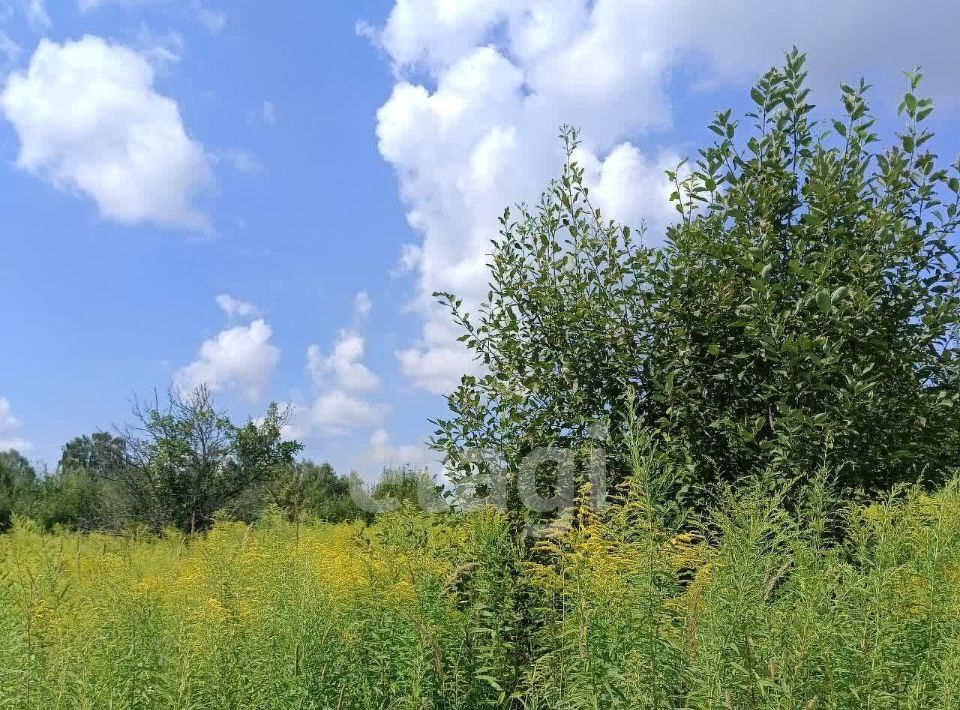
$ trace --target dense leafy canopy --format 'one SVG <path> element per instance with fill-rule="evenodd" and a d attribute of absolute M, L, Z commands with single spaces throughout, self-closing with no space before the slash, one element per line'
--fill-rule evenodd
<path fill-rule="evenodd" d="M 26 515 L 35 499 L 36 472 L 29 462 L 17 451 L 11 450 L 0 453 L 0 533 L 9 527 L 14 514 Z"/>
<path fill-rule="evenodd" d="M 202 386 L 185 397 L 173 391 L 166 407 L 135 405 L 137 424 L 122 433 L 123 446 L 113 450 L 120 462 L 109 467 L 108 477 L 121 487 L 139 518 L 158 531 L 169 524 L 187 532 L 205 528 L 212 524 L 214 513 L 233 504 L 252 487 L 275 478 L 285 466 L 290 466 L 302 445 L 282 438 L 283 415 L 273 403 L 260 421 L 249 420 L 244 426 L 235 426 L 224 413 L 215 410 L 209 391 Z"/>
<path fill-rule="evenodd" d="M 564 130 L 567 164 L 536 207 L 505 212 L 490 263 L 490 294 L 473 319 L 453 294 L 438 294 L 465 331 L 462 339 L 487 369 L 482 377 L 467 376 L 449 399 L 452 416 L 438 422 L 433 442 L 467 481 L 477 472 L 466 452 L 473 447 L 493 453 L 513 475 L 524 456 L 539 446 L 586 447 L 605 426 L 610 470 L 615 479 L 626 469 L 622 430 L 628 406 L 687 470 L 692 484 L 703 486 L 762 473 L 794 478 L 827 467 L 847 486 L 886 487 L 898 481 L 939 481 L 958 464 L 960 423 L 957 336 L 960 331 L 960 287 L 953 237 L 960 220 L 958 166 L 943 167 L 930 148 L 930 100 L 917 96 L 920 73 L 908 74 L 910 89 L 900 108 L 907 125 L 890 146 L 880 148 L 863 85 L 842 87 L 843 117 L 825 124 L 815 119 L 805 82 L 804 56 L 793 50 L 782 68 L 769 70 L 750 93 L 754 105 L 745 126 L 722 111 L 709 128 L 719 137 L 694 162 L 668 174 L 679 217 L 658 249 L 644 246 L 642 233 L 606 220 L 592 205 L 576 157 L 576 132 Z"/>

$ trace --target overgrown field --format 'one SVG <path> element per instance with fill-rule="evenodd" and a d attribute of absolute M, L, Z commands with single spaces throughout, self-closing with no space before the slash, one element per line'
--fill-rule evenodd
<path fill-rule="evenodd" d="M 522 563 L 502 515 L 490 509 L 438 518 L 403 510 L 369 527 L 312 523 L 295 528 L 276 515 L 253 527 L 223 521 L 202 538 L 43 534 L 24 520 L 0 540 L 0 707 L 19 708 L 688 708 L 960 708 L 960 492 L 954 484 L 935 495 L 912 493 L 886 505 L 858 506 L 826 518 L 814 497 L 790 516 L 775 495 L 745 494 L 721 506 L 700 533 L 669 534 L 636 489 L 601 516 L 580 508 L 574 525 L 543 537 Z"/>

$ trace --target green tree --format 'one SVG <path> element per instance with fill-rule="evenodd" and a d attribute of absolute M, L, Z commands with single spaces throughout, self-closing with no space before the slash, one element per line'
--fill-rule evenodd
<path fill-rule="evenodd" d="M 101 431 L 76 437 L 64 444 L 56 470 L 41 481 L 35 514 L 39 522 L 47 529 L 57 525 L 76 530 L 121 529 L 129 515 L 128 507 L 115 482 L 120 476 L 118 468 L 126 465 L 125 444 L 122 438 Z"/>
<path fill-rule="evenodd" d="M 14 514 L 25 515 L 31 514 L 37 498 L 38 488 L 38 479 L 36 471 L 26 458 L 16 450 L 11 449 L 7 451 L 0 451 L 0 532 L 7 530 L 10 526 Z"/>
<path fill-rule="evenodd" d="M 317 464 L 305 459 L 283 469 L 280 474 L 266 485 L 270 501 L 287 512 L 289 519 L 297 525 L 305 514 L 326 522 L 336 523 L 354 520 L 365 516 L 355 505 L 350 496 L 348 478 L 338 475 L 329 463 Z"/>
<path fill-rule="evenodd" d="M 470 484 L 471 479 L 491 473 L 488 464 L 507 477 L 505 495 L 512 509 L 517 503 L 516 473 L 522 459 L 539 447 L 556 447 L 582 453 L 581 464 L 591 450 L 607 446 L 607 464 L 615 475 L 624 471 L 625 447 L 617 433 L 626 421 L 625 387 L 650 381 L 647 371 L 651 349 L 654 296 L 648 282 L 658 254 L 643 245 L 643 229 L 632 230 L 605 219 L 590 202 L 581 167 L 572 158 L 578 144 L 576 131 L 565 127 L 561 134 L 567 157 L 561 177 L 551 182 L 535 209 L 523 204 L 501 216 L 501 231 L 491 258 L 489 293 L 475 318 L 465 311 L 462 301 L 451 293 L 436 293 L 465 333 L 460 338 L 487 370 L 482 376 L 466 375 L 447 401 L 452 416 L 438 421 L 431 445 L 444 455 L 455 484 Z M 637 389 L 644 406 L 647 389 L 640 384 Z M 476 490 L 488 493 L 484 483 Z"/>
<path fill-rule="evenodd" d="M 99 431 L 89 435 L 83 435 L 70 440 L 62 448 L 61 458 L 57 466 L 58 470 L 85 470 L 95 477 L 102 477 L 108 475 L 111 468 L 124 464 L 124 442 L 122 438 L 103 431 Z"/>
<path fill-rule="evenodd" d="M 745 127 L 721 112 L 710 127 L 719 139 L 701 153 L 685 180 L 673 173 L 680 222 L 671 228 L 652 286 L 657 297 L 652 393 L 664 406 L 658 425 L 668 438 L 683 443 L 703 480 L 729 479 L 766 467 L 786 475 L 809 474 L 824 463 L 847 485 L 875 488 L 906 480 L 938 481 L 958 463 L 957 335 L 960 324 L 960 283 L 952 238 L 960 222 L 958 164 L 944 168 L 929 147 L 932 134 L 924 127 L 933 103 L 917 95 L 921 73 L 909 73 L 909 89 L 900 108 L 907 126 L 888 147 L 881 147 L 865 96 L 867 86 L 842 86 L 844 116 L 825 125 L 816 121 L 805 84 L 804 56 L 793 50 L 782 69 L 771 69 L 750 92 L 754 106 Z"/>
<path fill-rule="evenodd" d="M 92 475 L 87 469 L 75 466 L 71 468 L 59 468 L 54 474 L 44 477 L 39 486 L 38 501 L 35 510 L 36 519 L 46 529 L 61 526 L 69 529 L 87 531 L 119 527 L 120 519 L 111 506 L 114 498 L 108 489 L 109 483 Z"/>
<path fill-rule="evenodd" d="M 416 506 L 420 504 L 420 489 L 423 485 L 422 481 L 427 472 L 422 468 L 407 464 L 384 467 L 377 481 L 371 488 L 370 494 L 374 499 L 381 500 L 391 499 L 400 504 L 407 503 Z M 437 494 L 440 490 L 435 486 L 431 486 L 433 492 Z"/>
<path fill-rule="evenodd" d="M 782 69 L 771 69 L 750 92 L 754 105 L 745 128 L 721 111 L 710 128 L 719 137 L 693 164 L 668 173 L 679 217 L 660 248 L 645 247 L 642 234 L 604 219 L 592 205 L 575 157 L 576 132 L 564 130 L 567 163 L 534 209 L 519 205 L 517 217 L 506 211 L 491 259 L 489 296 L 473 317 L 453 294 L 437 294 L 464 330 L 462 339 L 486 368 L 484 376 L 466 376 L 448 399 L 451 416 L 438 421 L 432 444 L 445 455 L 456 481 L 471 481 L 479 472 L 469 449 L 488 451 L 513 482 L 523 457 L 538 447 L 557 446 L 584 453 L 603 442 L 613 483 L 625 473 L 624 423 L 632 413 L 689 472 L 693 483 L 705 485 L 768 471 L 790 476 L 810 474 L 826 463 L 847 486 L 883 487 L 900 480 L 936 481 L 960 462 L 957 339 L 960 328 L 960 287 L 952 237 L 958 225 L 958 164 L 943 168 L 929 147 L 931 100 L 917 97 L 920 73 L 909 74 L 910 90 L 900 107 L 908 123 L 890 147 L 879 148 L 863 85 L 842 87 L 844 118 L 823 124 L 814 119 L 805 84 L 804 56 L 793 50 Z"/>
<path fill-rule="evenodd" d="M 122 488 L 136 517 L 158 531 L 168 524 L 189 532 L 208 528 L 216 511 L 228 508 L 252 489 L 278 476 L 285 467 L 290 466 L 302 444 L 282 439 L 281 431 L 286 415 L 272 403 L 263 418 L 235 426 L 225 414 L 215 409 L 210 392 L 205 386 L 184 396 L 172 391 L 163 410 L 157 402 L 151 407 L 137 401 L 134 406 L 135 425 L 127 428 L 120 436 L 124 465 L 113 467 L 107 475 Z"/>

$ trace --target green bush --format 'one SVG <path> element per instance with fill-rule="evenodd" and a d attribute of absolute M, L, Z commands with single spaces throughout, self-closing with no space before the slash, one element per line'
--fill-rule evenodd
<path fill-rule="evenodd" d="M 743 126 L 724 110 L 710 126 L 718 142 L 700 151 L 698 159 L 669 174 L 679 221 L 668 228 L 662 248 L 645 247 L 643 233 L 608 221 L 592 205 L 576 157 L 577 133 L 564 131 L 567 163 L 536 206 L 505 212 L 491 260 L 489 297 L 474 315 L 453 294 L 438 294 L 464 330 L 462 339 L 486 368 L 484 376 L 466 376 L 448 399 L 451 415 L 439 422 L 432 442 L 462 481 L 478 473 L 466 452 L 471 448 L 491 452 L 514 476 L 523 458 L 538 447 L 556 446 L 579 451 L 603 442 L 614 483 L 629 471 L 621 425 L 635 413 L 687 469 L 685 477 L 708 500 L 720 483 L 765 472 L 787 479 L 828 466 L 846 487 L 884 490 L 899 482 L 941 483 L 960 462 L 960 388 L 956 336 L 960 329 L 960 271 L 952 239 L 960 220 L 959 165 L 944 166 L 930 150 L 930 100 L 919 96 L 920 73 L 909 74 L 910 89 L 901 106 L 907 127 L 882 148 L 865 98 L 866 86 L 842 86 L 843 116 L 833 121 L 816 120 L 805 84 L 804 57 L 794 50 L 782 69 L 770 69 L 750 93 L 754 105 Z M 621 396 L 628 386 L 637 394 L 629 406 Z"/>

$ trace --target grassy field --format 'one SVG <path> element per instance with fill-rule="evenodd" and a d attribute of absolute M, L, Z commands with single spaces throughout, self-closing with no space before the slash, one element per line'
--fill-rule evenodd
<path fill-rule="evenodd" d="M 828 519 L 812 505 L 791 517 L 774 497 L 748 494 L 718 510 L 704 534 L 669 534 L 636 491 L 601 517 L 581 508 L 574 529 L 556 529 L 520 562 L 503 516 L 490 510 L 437 518 L 406 511 L 383 518 L 371 527 L 307 523 L 297 530 L 277 515 L 253 527 L 222 521 L 204 538 L 44 534 L 24 520 L 0 541 L 0 708 L 76 708 L 955 708 L 960 707 L 960 493 L 954 484 L 936 495 L 912 494 L 895 503 L 852 508 Z M 822 530 L 844 527 L 848 543 L 828 545 Z"/>

